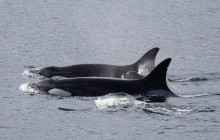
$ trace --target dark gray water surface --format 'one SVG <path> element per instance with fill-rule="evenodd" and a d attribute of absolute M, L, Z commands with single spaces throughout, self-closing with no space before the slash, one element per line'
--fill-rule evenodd
<path fill-rule="evenodd" d="M 95 0 L 68 0 L 64 1 L 52 0 L 45 1 L 41 0 L 36 1 L 16 0 L 0 0 L 0 107 L 0 139 L 30 139 L 34 140 L 45 139 L 133 139 L 141 140 L 150 139 L 220 139 L 220 133 L 220 26 L 220 2 L 216 0 L 173 0 L 169 1 L 155 0 L 141 1 L 131 0 L 123 1 L 105 0 L 101 1 Z M 154 47 L 159 47 L 160 51 L 156 59 L 156 64 L 168 57 L 173 58 L 168 70 L 168 78 L 172 80 L 169 84 L 172 90 L 182 98 L 170 98 L 164 103 L 147 103 L 138 101 L 129 96 L 118 97 L 113 94 L 95 98 L 80 98 L 76 97 L 64 98 L 32 93 L 23 85 L 39 82 L 40 79 L 22 74 L 33 67 L 40 68 L 53 65 L 58 66 L 64 66 L 83 63 L 102 63 L 122 65 L 133 63 L 142 56 L 145 52 Z M 75 109 L 77 111 L 67 111 L 59 110 L 59 107 Z"/>

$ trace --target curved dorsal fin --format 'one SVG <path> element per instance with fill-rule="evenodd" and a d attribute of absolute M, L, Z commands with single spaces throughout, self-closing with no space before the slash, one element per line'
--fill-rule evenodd
<path fill-rule="evenodd" d="M 135 64 L 138 69 L 139 72 L 139 69 L 147 70 L 149 72 L 154 69 L 155 65 L 155 59 L 157 54 L 159 50 L 159 48 L 155 47 L 157 48 L 154 48 L 145 53 L 138 61 L 133 64 L 134 66 Z"/>
<path fill-rule="evenodd" d="M 142 79 L 144 82 L 150 84 L 152 86 L 152 90 L 163 90 L 168 91 L 174 94 L 171 96 L 176 96 L 169 88 L 167 84 L 166 73 L 167 75 L 167 69 L 171 61 L 171 58 L 168 58 L 166 59 L 156 66 L 147 76 Z"/>

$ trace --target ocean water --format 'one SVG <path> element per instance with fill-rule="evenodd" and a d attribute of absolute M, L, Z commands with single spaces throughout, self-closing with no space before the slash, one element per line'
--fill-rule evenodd
<path fill-rule="evenodd" d="M 47 1 L 41 0 L 36 1 L 14 0 L 0 0 L 0 107 L 0 139 L 4 140 L 23 139 L 39 140 L 60 139 L 135 139 L 210 139 L 216 140 L 220 138 L 220 36 L 220 2 L 216 0 L 173 0 L 169 1 L 155 0 L 142 1 L 130 0 L 125 1 L 121 0 L 117 1 L 109 0 L 102 1 L 94 0 L 68 0 L 64 1 L 52 0 Z M 167 78 L 172 80 L 169 83 L 170 88 L 180 97 L 167 99 L 166 102 L 154 103 L 139 101 L 129 95 L 118 96 L 116 92 L 100 97 L 61 97 L 42 94 L 30 87 L 43 79 L 31 71 L 48 66 L 65 66 L 84 63 L 101 63 L 121 65 L 130 64 L 138 60 L 145 52 L 154 47 L 160 47 L 156 60 L 156 64 L 169 57 L 173 59 L 168 70 Z M 62 110 L 58 108 L 69 109 Z"/>

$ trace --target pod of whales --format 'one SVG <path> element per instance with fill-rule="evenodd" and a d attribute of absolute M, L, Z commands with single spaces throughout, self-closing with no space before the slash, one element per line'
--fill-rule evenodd
<path fill-rule="evenodd" d="M 102 96 L 111 93 L 123 92 L 132 95 L 139 95 L 147 97 L 156 96 L 168 97 L 172 96 L 175 97 L 176 95 L 169 89 L 167 85 L 167 81 L 166 77 L 167 69 L 171 61 L 170 57 L 159 64 L 146 76 L 141 79 L 135 80 L 123 80 L 118 78 L 100 77 L 81 77 L 69 78 L 58 80 L 51 79 L 42 81 L 38 83 L 37 82 L 37 87 L 45 92 L 49 94 L 54 94 L 56 91 L 61 92 L 69 93 L 72 96 Z"/>
<path fill-rule="evenodd" d="M 38 73 L 39 74 L 47 78 L 51 78 L 55 76 L 60 76 L 68 78 L 77 77 L 92 77 L 90 76 L 99 77 L 108 77 L 121 78 L 122 74 L 126 73 L 129 71 L 134 71 L 139 72 L 141 69 L 147 72 L 148 74 L 155 66 L 155 58 L 159 50 L 159 48 L 153 48 L 147 52 L 136 62 L 134 64 L 122 66 L 113 65 L 101 64 L 81 64 L 63 67 L 56 67 L 54 66 L 50 67 L 46 67 L 39 70 Z M 142 73 L 142 75 L 146 75 L 146 72 L 144 73 Z"/>

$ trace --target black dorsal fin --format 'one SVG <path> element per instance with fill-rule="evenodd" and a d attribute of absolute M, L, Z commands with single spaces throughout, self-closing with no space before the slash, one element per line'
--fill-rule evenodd
<path fill-rule="evenodd" d="M 166 59 L 159 64 L 144 78 L 142 80 L 147 83 L 151 83 L 149 84 L 151 85 L 153 90 L 164 90 L 168 91 L 172 93 L 172 92 L 169 88 L 167 84 L 166 73 L 167 75 L 167 69 L 171 61 L 171 58 L 168 58 Z M 176 96 L 174 93 L 173 96 Z"/>

